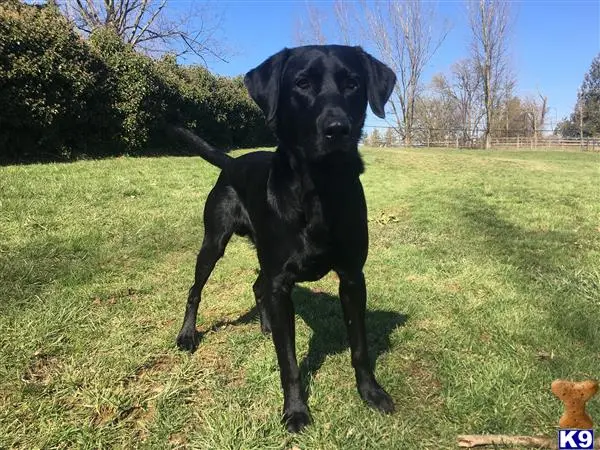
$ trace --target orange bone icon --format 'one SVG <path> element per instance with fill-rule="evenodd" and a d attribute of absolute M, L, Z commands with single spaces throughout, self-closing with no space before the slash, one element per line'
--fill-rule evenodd
<path fill-rule="evenodd" d="M 559 421 L 559 426 L 562 428 L 589 429 L 593 427 L 593 423 L 591 418 L 585 409 L 586 403 L 595 395 L 598 390 L 598 382 L 593 380 L 588 380 L 581 382 L 572 382 L 564 380 L 555 380 L 550 387 L 552 391 L 564 404 L 565 410 Z"/>

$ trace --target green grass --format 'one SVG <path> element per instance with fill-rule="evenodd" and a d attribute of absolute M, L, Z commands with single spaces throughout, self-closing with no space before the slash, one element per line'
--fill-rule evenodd
<path fill-rule="evenodd" d="M 356 393 L 334 276 L 296 288 L 298 358 L 308 387 L 314 424 L 302 435 L 288 435 L 278 421 L 282 403 L 276 359 L 271 340 L 261 335 L 253 309 L 252 283 L 258 267 L 253 249 L 245 240 L 234 238 L 205 288 L 197 326 L 207 334 L 192 356 L 178 351 L 174 344 L 201 239 L 203 203 L 219 172 L 198 158 L 119 159 L 0 168 L 0 448 L 254 448 L 391 449 L 454 448 L 457 433 L 554 434 L 562 408 L 549 389 L 554 378 L 583 379 L 600 375 L 600 156 L 596 153 L 365 149 L 366 170 L 362 178 L 369 206 L 371 249 L 365 270 L 369 295 L 368 336 L 380 382 L 394 398 L 399 412 L 388 417 L 366 408 Z M 590 413 L 600 422 L 600 400 L 591 400 Z"/>

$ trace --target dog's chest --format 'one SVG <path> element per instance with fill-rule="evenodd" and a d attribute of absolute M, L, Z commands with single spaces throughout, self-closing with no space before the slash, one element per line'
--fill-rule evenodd
<path fill-rule="evenodd" d="M 300 280 L 310 281 L 319 279 L 331 270 L 333 262 L 333 245 L 328 228 L 323 224 L 311 224 L 303 229 L 298 236 L 297 246 L 291 256 L 290 260 Z"/>
<path fill-rule="evenodd" d="M 271 228 L 273 235 L 269 239 L 273 251 L 282 258 L 284 272 L 294 275 L 295 281 L 311 281 L 319 279 L 332 270 L 344 269 L 348 267 L 352 269 L 361 268 L 366 258 L 368 239 L 366 220 L 366 208 L 362 188 L 358 178 L 336 184 L 326 180 L 320 184 L 305 183 L 302 194 L 288 199 L 287 206 L 297 214 L 293 219 L 280 221 L 278 226 Z M 294 201 L 299 202 L 294 208 Z"/>
<path fill-rule="evenodd" d="M 322 203 L 316 198 L 311 200 L 309 205 L 305 205 L 306 209 L 305 220 L 303 227 L 298 235 L 296 248 L 291 259 L 295 262 L 297 272 L 301 279 L 308 281 L 319 279 L 332 269 L 334 262 L 334 256 L 336 252 L 335 238 L 332 225 L 327 219 Z"/>

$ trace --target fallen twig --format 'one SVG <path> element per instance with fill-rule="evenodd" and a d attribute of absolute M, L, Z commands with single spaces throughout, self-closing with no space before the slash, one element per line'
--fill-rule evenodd
<path fill-rule="evenodd" d="M 498 446 L 508 446 L 512 445 L 525 447 L 529 447 L 543 449 L 557 449 L 557 439 L 540 436 L 521 436 L 499 435 L 459 435 L 457 439 L 459 447 L 463 447 L 470 448 L 480 446 L 489 446 L 493 445 Z M 600 448 L 600 438 L 595 440 L 594 448 Z"/>
<path fill-rule="evenodd" d="M 501 435 L 459 435 L 457 439 L 459 447 L 472 447 L 492 445 L 515 445 L 545 449 L 556 449 L 557 447 L 556 439 L 553 440 L 549 438 L 545 437 L 517 436 Z"/>

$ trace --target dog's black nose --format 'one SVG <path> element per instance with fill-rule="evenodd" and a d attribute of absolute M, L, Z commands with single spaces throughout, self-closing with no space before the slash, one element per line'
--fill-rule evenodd
<path fill-rule="evenodd" d="M 326 125 L 324 132 L 326 139 L 338 139 L 343 138 L 348 136 L 350 132 L 350 126 L 348 122 L 344 120 L 335 120 Z"/>

